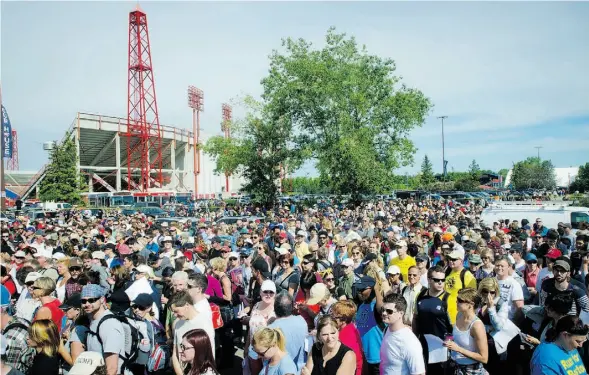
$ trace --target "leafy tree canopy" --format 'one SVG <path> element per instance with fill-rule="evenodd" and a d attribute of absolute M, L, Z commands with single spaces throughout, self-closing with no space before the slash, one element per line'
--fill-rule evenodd
<path fill-rule="evenodd" d="M 523 161 L 520 161 L 514 164 L 513 170 L 511 178 L 511 183 L 514 188 L 518 190 L 530 188 L 539 189 L 552 189 L 556 187 L 556 178 L 554 168 L 550 160 L 542 160 L 536 157 L 530 157 Z"/>
<path fill-rule="evenodd" d="M 585 192 L 589 192 L 589 162 L 580 166 L 579 169 L 578 174 L 574 181 L 571 185 L 570 190 L 573 191 Z"/>
<path fill-rule="evenodd" d="M 408 137 L 410 130 L 422 125 L 432 106 L 430 101 L 421 91 L 407 87 L 400 83 L 400 77 L 394 75 L 396 67 L 393 60 L 368 54 L 366 47 L 359 47 L 354 38 L 347 38 L 345 34 L 337 34 L 332 27 L 327 33 L 325 46 L 321 49 L 316 49 L 308 42 L 302 39 L 295 40 L 290 38 L 283 40 L 284 52 L 274 51 L 270 58 L 270 73 L 262 80 L 264 104 L 270 121 L 285 120 L 292 128 L 292 140 L 318 160 L 317 167 L 322 181 L 336 193 L 358 195 L 387 191 L 395 169 L 412 163 L 415 146 Z"/>

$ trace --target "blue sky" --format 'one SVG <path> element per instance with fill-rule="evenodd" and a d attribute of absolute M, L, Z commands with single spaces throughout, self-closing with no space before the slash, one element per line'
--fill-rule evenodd
<path fill-rule="evenodd" d="M 186 104 L 186 87 L 193 84 L 205 91 L 205 111 L 202 116 L 203 130 L 209 134 L 220 133 L 221 104 L 241 94 L 261 94 L 260 80 L 267 72 L 269 55 L 283 37 L 302 37 L 321 47 L 327 29 L 331 26 L 356 37 L 371 53 L 392 58 L 397 62 L 397 71 L 407 85 L 421 89 L 436 104 L 424 127 L 415 130 L 411 136 L 418 148 L 414 166 L 398 170 L 402 174 L 416 172 L 425 153 L 433 160 L 436 171 L 441 171 L 441 126 L 436 116 L 445 115 L 446 155 L 450 169 L 465 170 L 474 158 L 482 168 L 497 170 L 536 153 L 534 146 L 543 146 L 541 156 L 552 160 L 557 167 L 575 166 L 589 161 L 589 3 L 573 2 L 536 3 L 530 2 L 341 2 L 173 2 L 145 2 L 140 5 L 148 16 L 158 102 L 161 123 L 191 128 L 191 113 Z M 1 70 L 3 102 L 19 135 L 20 170 L 36 170 L 46 162 L 42 142 L 61 138 L 78 111 L 126 117 L 128 12 L 134 8 L 135 2 L 3 2 L 1 6 Z M 306 165 L 298 175 L 315 174 L 312 165 Z"/>

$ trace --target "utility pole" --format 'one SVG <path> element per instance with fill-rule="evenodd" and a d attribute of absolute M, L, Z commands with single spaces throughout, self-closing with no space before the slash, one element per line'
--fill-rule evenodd
<path fill-rule="evenodd" d="M 0 143 L 2 143 L 2 147 L 0 147 L 1 151 L 0 160 L 0 209 L 3 213 L 6 209 L 6 197 L 5 182 L 4 159 L 4 147 L 3 142 L 1 142 Z M 0 87 L 0 108 L 2 104 L 2 100 L 1 85 Z"/>
<path fill-rule="evenodd" d="M 442 143 L 443 161 L 442 165 L 443 167 L 442 171 L 443 175 L 443 181 L 445 184 L 446 180 L 446 169 L 445 150 L 444 130 L 444 119 L 446 119 L 449 117 L 444 115 L 445 116 L 439 116 L 436 118 L 441 119 L 442 131 Z"/>
<path fill-rule="evenodd" d="M 537 155 L 539 156 L 537 156 L 540 161 L 540 149 L 544 147 L 542 146 L 535 146 L 534 148 L 538 149 L 537 150 Z"/>

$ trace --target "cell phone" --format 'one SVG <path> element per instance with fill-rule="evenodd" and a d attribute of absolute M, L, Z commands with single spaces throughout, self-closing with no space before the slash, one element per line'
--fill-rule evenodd
<path fill-rule="evenodd" d="M 445 336 L 444 341 L 453 341 L 453 334 L 449 333 L 446 333 Z"/>

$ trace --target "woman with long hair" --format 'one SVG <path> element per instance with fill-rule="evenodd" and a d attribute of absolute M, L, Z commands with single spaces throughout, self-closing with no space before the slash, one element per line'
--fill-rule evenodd
<path fill-rule="evenodd" d="M 546 342 L 541 343 L 534 351 L 530 365 L 531 375 L 556 374 L 585 374 L 587 373 L 578 350 L 587 339 L 589 328 L 576 316 L 568 315 L 558 320 L 554 328 L 550 329 L 546 336 Z"/>
<path fill-rule="evenodd" d="M 277 272 L 274 280 L 277 286 L 277 291 L 279 292 L 282 290 L 287 290 L 290 295 L 294 297 L 298 289 L 298 286 L 300 282 L 300 275 L 294 267 L 294 258 L 292 253 L 286 251 L 278 256 L 278 265 L 280 268 Z"/>
<path fill-rule="evenodd" d="M 210 260 L 212 275 L 220 283 L 222 291 L 222 298 L 218 298 L 213 296 L 209 297 L 209 301 L 218 305 L 224 323 L 223 327 L 217 329 L 218 334 L 222 348 L 220 359 L 222 365 L 231 365 L 233 360 L 234 350 L 233 337 L 231 324 L 234 318 L 234 314 L 232 300 L 232 294 L 231 281 L 226 273 L 227 267 L 227 260 L 221 257 L 217 257 Z"/>
<path fill-rule="evenodd" d="M 503 303 L 500 297 L 500 288 L 496 278 L 492 277 L 488 277 L 481 280 L 478 286 L 478 293 L 481 298 L 481 307 L 477 315 L 484 325 L 487 333 L 487 341 L 489 350 L 488 361 L 485 367 L 491 374 L 500 373 L 502 364 L 498 353 L 497 352 L 492 334 L 502 330 L 508 319 L 508 303 Z"/>
<path fill-rule="evenodd" d="M 35 320 L 28 329 L 29 336 L 26 343 L 31 347 L 35 349 L 36 353 L 32 365 L 26 375 L 58 375 L 60 365 L 58 352 L 60 344 L 59 339 L 59 335 L 57 327 L 53 321 L 48 319 Z"/>
<path fill-rule="evenodd" d="M 66 297 L 66 285 L 68 281 L 71 277 L 69 270 L 69 258 L 65 257 L 56 261 L 56 266 L 57 272 L 59 276 L 56 283 L 56 293 L 57 297 L 61 302 L 65 301 Z"/>
<path fill-rule="evenodd" d="M 61 301 L 51 295 L 55 292 L 56 285 L 54 280 L 48 277 L 40 277 L 33 283 L 32 290 L 33 297 L 39 300 L 41 304 L 34 317 L 35 320 L 51 319 L 55 324 L 59 332 L 61 331 L 62 321 L 65 313 L 60 309 Z"/>
<path fill-rule="evenodd" d="M 340 341 L 339 336 L 338 326 L 334 319 L 329 316 L 325 316 L 319 319 L 317 330 L 317 341 L 313 348 L 305 366 L 302 370 L 301 375 L 354 375 L 356 372 L 356 356 L 354 352 Z"/>
<path fill-rule="evenodd" d="M 219 375 L 215 365 L 215 360 L 213 356 L 213 349 L 208 335 L 203 329 L 195 329 L 185 333 L 179 346 L 180 360 L 187 365 L 184 372 L 185 375 Z"/>
<path fill-rule="evenodd" d="M 252 341 L 252 346 L 259 357 L 264 360 L 264 364 L 261 373 L 266 374 L 297 375 L 298 372 L 294 361 L 286 351 L 286 341 L 284 335 L 280 329 L 264 328 L 257 331 L 254 335 Z"/>
<path fill-rule="evenodd" d="M 352 301 L 347 300 L 337 302 L 331 307 L 330 315 L 335 322 L 339 331 L 339 339 L 341 343 L 354 351 L 356 359 L 356 374 L 361 375 L 363 366 L 363 352 L 362 341 L 358 330 L 354 322 L 357 310 L 356 304 Z"/>
<path fill-rule="evenodd" d="M 488 347 L 487 338 L 484 325 L 476 315 L 475 311 L 481 306 L 481 298 L 475 289 L 471 288 L 459 290 L 457 298 L 457 315 L 456 322 L 453 328 L 452 339 L 444 341 L 444 346 L 451 350 L 451 360 L 455 370 L 455 375 L 482 375 L 486 372 L 483 366 L 488 360 Z"/>
<path fill-rule="evenodd" d="M 116 265 L 111 268 L 111 276 L 107 280 L 111 287 L 111 294 L 108 301 L 111 302 L 111 306 L 110 310 L 115 313 L 127 311 L 130 306 L 129 296 L 124 292 L 133 282 L 127 268 L 122 265 Z"/>

